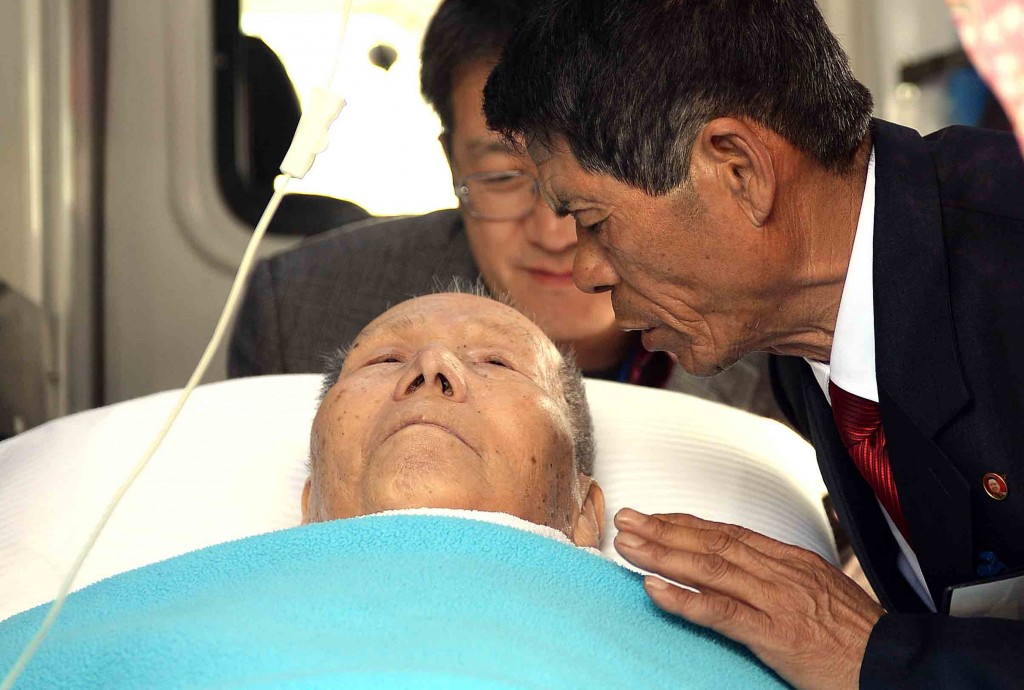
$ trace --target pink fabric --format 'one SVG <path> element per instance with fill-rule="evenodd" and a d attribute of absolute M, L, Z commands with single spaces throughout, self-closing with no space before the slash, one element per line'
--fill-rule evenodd
<path fill-rule="evenodd" d="M 1020 0 L 947 0 L 960 36 L 963 47 L 981 76 L 989 86 L 1001 104 L 1015 132 L 1019 145 L 1024 153 L 1024 2 Z"/>

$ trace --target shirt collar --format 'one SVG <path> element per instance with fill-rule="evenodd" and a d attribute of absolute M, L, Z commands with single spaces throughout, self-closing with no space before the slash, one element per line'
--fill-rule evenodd
<path fill-rule="evenodd" d="M 878 402 L 877 382 L 875 370 L 875 348 L 873 290 L 873 242 L 875 195 L 875 157 L 873 148 L 869 159 L 861 207 L 848 269 L 838 312 L 829 364 L 809 361 L 820 386 L 828 398 L 827 385 L 829 379 L 844 390 L 867 400 Z"/>

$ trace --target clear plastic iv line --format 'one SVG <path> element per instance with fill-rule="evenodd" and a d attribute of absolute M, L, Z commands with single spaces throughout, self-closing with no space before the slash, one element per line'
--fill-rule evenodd
<path fill-rule="evenodd" d="M 259 246 L 285 194 L 289 182 L 293 179 L 301 179 L 310 169 L 316 156 L 327 147 L 329 128 L 346 103 L 337 92 L 343 41 L 351 8 L 351 0 L 345 0 L 342 11 L 341 41 L 327 89 L 314 89 L 308 106 L 304 109 L 290 147 L 281 165 L 282 174 L 246 248 L 218 322 L 201 358 L 160 431 L 138 463 L 133 468 L 111 500 L 66 575 L 46 616 L 35 634 L 0 684 L 0 690 L 10 690 L 39 648 L 59 614 L 82 566 L 121 500 L 145 468 L 171 429 L 194 389 L 199 385 L 222 341 L 240 300 Z"/>

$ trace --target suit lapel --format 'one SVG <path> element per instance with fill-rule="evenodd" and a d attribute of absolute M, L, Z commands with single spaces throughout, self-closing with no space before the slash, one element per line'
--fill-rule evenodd
<path fill-rule="evenodd" d="M 873 127 L 876 162 L 876 192 L 873 271 L 875 322 L 876 366 L 882 421 L 889 446 L 891 465 L 914 549 L 937 603 L 944 587 L 971 577 L 971 518 L 969 489 L 965 480 L 934 443 L 935 437 L 971 400 L 962 374 L 953 331 L 938 190 L 934 165 L 924 142 L 915 131 L 876 120 Z"/>
<path fill-rule="evenodd" d="M 972 551 L 970 497 L 968 485 L 936 445 L 893 400 L 883 387 L 879 386 L 880 405 L 893 474 L 897 487 L 913 487 L 909 490 L 900 492 L 900 503 L 910 531 L 911 543 L 936 605 L 941 604 L 945 587 L 972 579 Z"/>
<path fill-rule="evenodd" d="M 840 439 L 830 408 L 807 363 L 794 358 L 788 358 L 785 366 L 798 377 L 805 405 L 809 429 L 823 478 L 839 515 L 840 520 L 860 561 L 865 574 L 885 608 L 905 612 L 924 612 L 925 608 L 921 600 L 911 588 L 896 567 L 899 548 L 889 529 L 873 492 L 854 465 Z"/>

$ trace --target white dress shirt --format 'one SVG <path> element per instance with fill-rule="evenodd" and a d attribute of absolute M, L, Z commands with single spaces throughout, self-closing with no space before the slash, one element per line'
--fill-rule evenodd
<path fill-rule="evenodd" d="M 877 403 L 879 399 L 875 365 L 875 343 L 873 297 L 873 242 L 875 191 L 875 160 L 873 148 L 869 160 L 864 192 L 849 265 L 839 308 L 829 363 L 807 360 L 827 400 L 831 403 L 828 388 L 829 379 L 847 392 Z M 932 611 L 936 609 L 916 556 L 884 507 L 880 505 L 884 516 L 900 548 L 897 563 L 898 569 L 914 590 Z"/>

